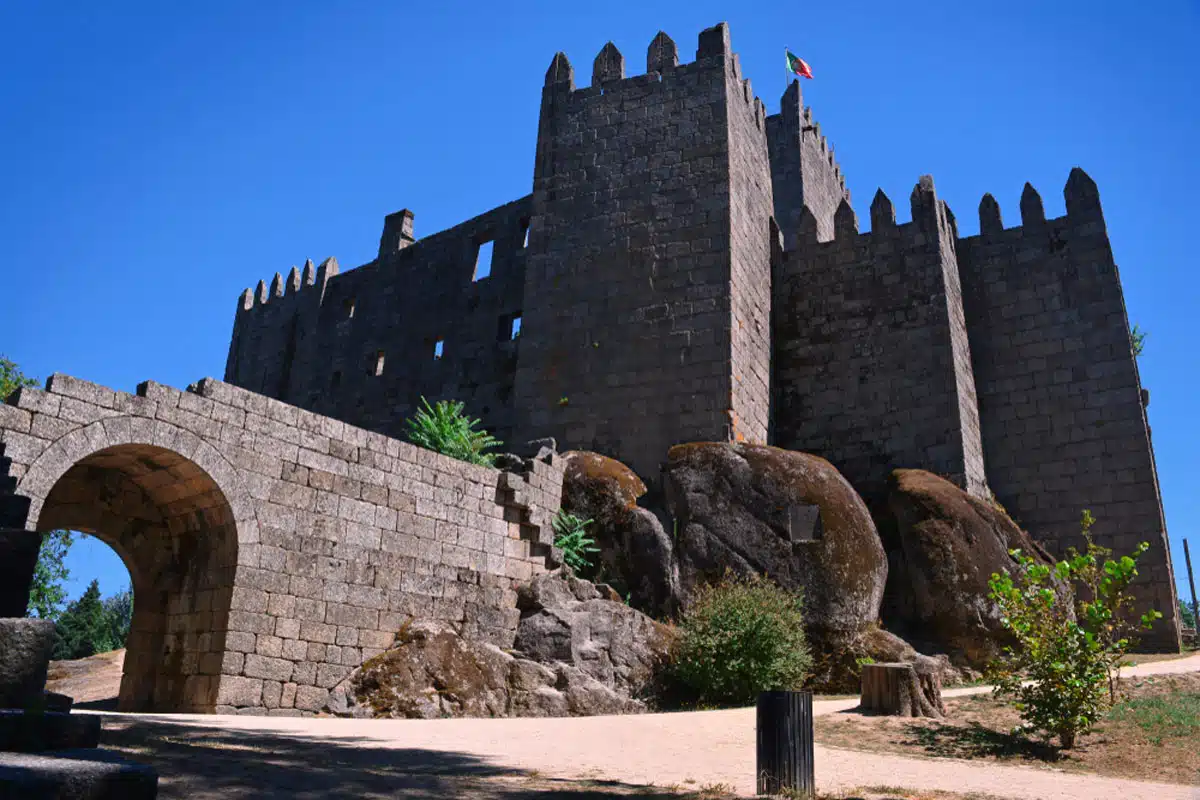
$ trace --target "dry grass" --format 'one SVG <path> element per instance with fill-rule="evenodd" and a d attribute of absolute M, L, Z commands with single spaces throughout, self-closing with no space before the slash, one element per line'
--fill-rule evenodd
<path fill-rule="evenodd" d="M 1072 750 L 1066 752 L 1052 743 L 1013 734 L 1012 729 L 1021 722 L 1016 710 L 987 694 L 946 699 L 947 717 L 941 720 L 865 716 L 854 712 L 827 715 L 816 719 L 816 741 L 829 746 L 938 758 L 959 758 L 1047 767 L 1133 779 L 1200 785 L 1200 711 L 1200 674 L 1153 676 L 1122 681 L 1125 700 Z"/>

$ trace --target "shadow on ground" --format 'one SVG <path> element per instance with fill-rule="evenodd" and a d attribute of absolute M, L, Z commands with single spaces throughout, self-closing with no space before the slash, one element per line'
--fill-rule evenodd
<path fill-rule="evenodd" d="M 311 737 L 280 732 L 242 731 L 124 717 L 104 717 L 102 746 L 154 767 L 160 773 L 159 800 L 234 800 L 254 798 L 286 798 L 297 800 L 336 798 L 429 800 L 460 797 L 487 800 L 597 800 L 620 797 L 648 800 L 728 800 L 737 796 L 725 785 L 637 786 L 616 781 L 581 778 L 577 780 L 558 779 L 489 762 L 471 754 L 412 748 L 390 749 L 359 737 Z M 839 800 L 903 800 L 902 794 L 866 792 L 863 798 L 839 796 Z"/>
<path fill-rule="evenodd" d="M 388 749 L 356 737 L 324 737 L 317 739 L 277 732 L 251 732 L 173 724 L 139 719 L 105 717 L 101 746 L 117 750 L 159 770 L 161 800 L 235 798 L 407 798 L 415 800 L 467 797 L 495 800 L 534 798 L 541 800 L 597 800 L 616 796 L 678 800 L 680 793 L 660 788 L 640 787 L 608 781 L 565 781 L 491 764 L 471 754 L 420 749 Z M 732 795 L 711 791 L 693 797 L 720 798 Z"/>
<path fill-rule="evenodd" d="M 976 722 L 959 725 L 941 723 L 933 725 L 907 725 L 904 729 L 905 738 L 901 743 L 911 746 L 919 746 L 931 755 L 952 758 L 1012 758 L 1049 763 L 1055 763 L 1067 759 L 1061 749 L 1052 744 L 1033 740 L 1022 736 L 990 729 Z"/>

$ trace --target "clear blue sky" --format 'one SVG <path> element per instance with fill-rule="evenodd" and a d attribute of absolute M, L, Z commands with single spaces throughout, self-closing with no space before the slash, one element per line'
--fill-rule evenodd
<path fill-rule="evenodd" d="M 146 378 L 178 386 L 223 372 L 236 298 L 243 289 L 306 260 L 335 255 L 345 270 L 373 257 L 385 213 L 412 208 L 421 237 L 529 192 L 541 80 L 555 50 L 565 50 L 586 86 L 593 57 L 610 38 L 625 54 L 630 75 L 644 70 L 646 45 L 664 29 L 691 61 L 699 30 L 725 19 L 746 73 L 772 114 L 779 108 L 785 44 L 809 62 L 816 76 L 802 87 L 847 176 L 861 219 L 877 186 L 890 194 L 905 220 L 908 194 L 921 173 L 932 173 L 965 234 L 977 231 L 976 206 L 984 192 L 993 192 L 1012 225 L 1026 179 L 1042 192 L 1049 216 L 1064 213 L 1062 187 L 1071 166 L 1081 165 L 1098 182 L 1131 318 L 1151 333 L 1141 363 L 1177 572 L 1183 586 L 1183 535 L 1200 551 L 1199 361 L 1195 314 L 1200 305 L 1200 266 L 1196 259 L 1200 79 L 1193 54 L 1200 35 L 1200 10 L 1195 2 L 925 2 L 921 3 L 665 2 L 632 4 L 315 2 L 66 3 L 11 0 L 0 5 L 0 142 L 5 190 L 0 197 L 4 323 L 0 350 L 40 379 L 57 370 L 129 391 Z M 123 570 L 103 546 L 78 547 L 71 561 L 74 594 L 96 574 L 106 595 L 125 585 Z"/>

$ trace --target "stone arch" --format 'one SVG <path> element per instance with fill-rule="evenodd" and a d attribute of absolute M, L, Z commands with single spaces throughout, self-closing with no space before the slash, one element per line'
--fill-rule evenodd
<path fill-rule="evenodd" d="M 169 423 L 137 417 L 109 418 L 75 430 L 54 441 L 32 464 L 15 491 L 30 502 L 25 529 L 43 532 L 61 527 L 90 533 L 113 547 L 128 568 L 134 588 L 134 611 L 118 705 L 121 711 L 211 712 L 214 708 L 220 680 L 231 601 L 239 562 L 248 562 L 259 536 L 253 505 L 234 468 L 210 443 Z"/>

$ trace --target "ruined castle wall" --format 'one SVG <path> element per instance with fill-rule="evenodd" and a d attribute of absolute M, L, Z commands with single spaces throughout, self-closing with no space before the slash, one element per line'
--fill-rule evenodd
<path fill-rule="evenodd" d="M 811 108 L 802 106 L 801 86 L 798 80 L 790 83 L 782 97 L 780 113 L 766 118 L 776 219 L 789 248 L 795 247 L 801 208 L 807 207 L 817 222 L 817 239 L 827 241 L 834 237 L 834 215 L 841 201 L 851 201 L 844 177 L 834 157 L 832 148 L 821 133 L 819 124 L 814 121 Z"/>
<path fill-rule="evenodd" d="M 761 360 L 749 355 L 750 335 L 740 342 L 746 385 L 734 398 L 732 364 L 734 316 L 753 331 L 766 312 L 757 310 L 761 298 L 735 311 L 731 301 L 734 258 L 743 283 L 758 274 L 770 280 L 764 246 L 744 243 L 758 234 L 767 239 L 769 188 L 762 186 L 768 206 L 748 205 L 736 213 L 740 229 L 734 232 L 730 174 L 737 169 L 763 170 L 766 144 L 748 131 L 755 109 L 735 76 L 727 29 L 723 25 L 702 33 L 696 61 L 679 65 L 675 45 L 662 33 L 652 42 L 647 74 L 625 79 L 623 57 L 610 44 L 597 56 L 590 88 L 575 89 L 572 68 L 561 53 L 554 60 L 544 88 L 535 167 L 533 227 L 526 271 L 526 325 L 516 383 L 516 403 L 528 436 L 554 435 L 571 447 L 589 449 L 621 459 L 654 486 L 668 448 L 679 441 L 732 439 L 739 405 L 747 438 L 764 437 L 766 413 L 760 381 Z"/>
<path fill-rule="evenodd" d="M 798 249 L 788 252 L 775 284 L 775 437 L 777 446 L 818 454 L 830 460 L 870 503 L 882 499 L 888 472 L 897 467 L 924 468 L 949 477 L 975 494 L 984 493 L 982 457 L 969 373 L 962 375 L 966 345 L 954 259 L 952 222 L 926 177 L 912 194 L 913 222 L 897 225 L 891 204 L 880 194 L 872 208 L 872 232 L 859 235 L 850 205 L 843 203 L 836 216 L 836 239 L 818 243 L 815 218 L 803 211 Z"/>
<path fill-rule="evenodd" d="M 462 400 L 469 415 L 482 418 L 484 427 L 507 443 L 512 431 L 512 389 L 518 346 L 511 334 L 513 319 L 521 318 L 525 255 L 524 240 L 530 214 L 530 199 L 525 197 L 423 240 L 412 241 L 394 231 L 394 214 L 385 228 L 377 260 L 341 274 L 331 259 L 314 271 L 310 264 L 283 280 L 277 275 L 271 288 L 260 282 L 257 292 L 244 294 L 237 315 L 225 378 L 233 384 L 388 435 L 404 436 L 404 420 L 419 407 L 419 398 Z M 475 281 L 477 255 L 483 242 L 494 243 L 490 274 Z"/>
<path fill-rule="evenodd" d="M 162 612 L 137 606 L 134 628 L 158 637 L 148 661 L 168 667 L 151 689 L 170 706 L 156 709 L 292 714 L 319 711 L 332 688 L 364 660 L 384 650 L 410 616 L 446 620 L 471 637 L 511 647 L 516 625 L 515 586 L 553 562 L 551 517 L 559 505 L 563 465 L 554 455 L 530 462 L 521 474 L 468 464 L 208 378 L 185 392 L 149 382 L 131 395 L 56 374 L 43 390 L 23 388 L 0 407 L 0 525 L 42 531 L 67 519 L 119 546 L 138 579 L 169 594 Z M 215 561 L 202 559 L 191 544 L 218 532 L 224 539 Z M 133 481 L 141 487 L 134 507 L 103 487 L 109 477 L 116 488 Z M 140 519 L 150 526 L 130 540 L 121 532 Z M 206 537 L 189 537 L 193 522 Z M 197 568 L 221 579 L 194 575 Z"/>
<path fill-rule="evenodd" d="M 1004 230 L 998 206 L 989 195 L 981 205 L 981 234 L 959 241 L 959 254 L 978 393 L 989 486 L 1014 519 L 1057 555 L 1070 546 L 1083 547 L 1079 519 L 1086 508 L 1098 519 L 1093 531 L 1099 543 L 1125 555 L 1143 540 L 1152 545 L 1141 561 L 1136 589 L 1145 602 L 1165 614 L 1146 644 L 1177 650 L 1176 604 L 1169 552 L 1151 442 L 1119 276 L 1109 244 L 1096 186 L 1082 171 L 1075 170 L 1066 186 L 1067 216 L 1046 221 L 1040 197 L 1028 186 L 1022 201 L 1023 225 Z"/>

